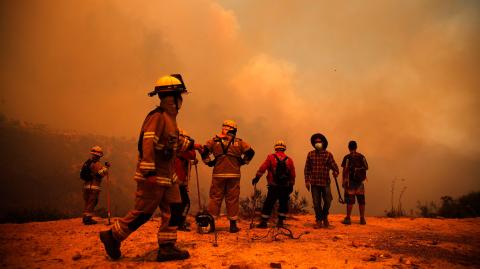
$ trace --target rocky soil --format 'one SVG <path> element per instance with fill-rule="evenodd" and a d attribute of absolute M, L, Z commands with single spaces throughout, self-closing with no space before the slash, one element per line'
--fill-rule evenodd
<path fill-rule="evenodd" d="M 189 250 L 191 258 L 185 261 L 156 263 L 156 232 L 160 221 L 154 218 L 129 237 L 122 245 L 123 257 L 118 261 L 112 261 L 107 258 L 98 237 L 98 232 L 109 228 L 105 224 L 107 220 L 99 219 L 99 224 L 91 226 L 83 226 L 80 219 L 71 219 L 58 221 L 0 225 L 0 266 L 6 268 L 182 268 L 379 268 L 480 268 L 480 219 L 449 219 L 399 218 L 395 219 L 376 217 L 367 218 L 368 225 L 363 226 L 358 224 L 358 218 L 354 218 L 351 226 L 341 225 L 342 215 L 331 215 L 331 227 L 327 229 L 313 229 L 313 215 L 303 215 L 290 218 L 287 222 L 295 237 L 301 235 L 300 239 L 292 239 L 284 235 L 278 234 L 276 230 L 249 229 L 249 221 L 240 221 L 241 231 L 237 234 L 230 234 L 227 230 L 227 220 L 223 217 L 218 220 L 219 231 L 215 243 L 215 234 L 203 235 L 192 232 L 179 232 L 179 245 Z"/>

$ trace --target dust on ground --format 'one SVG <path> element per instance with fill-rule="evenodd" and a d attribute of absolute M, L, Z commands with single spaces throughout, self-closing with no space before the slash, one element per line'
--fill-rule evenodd
<path fill-rule="evenodd" d="M 304 234 L 297 240 L 279 234 L 274 241 L 274 229 L 249 229 L 250 221 L 244 220 L 238 224 L 242 230 L 237 234 L 228 233 L 228 221 L 223 217 L 218 220 L 217 247 L 214 234 L 203 235 L 193 232 L 178 232 L 178 244 L 190 252 L 191 258 L 184 261 L 159 263 L 155 261 L 157 248 L 156 235 L 160 220 L 156 218 L 149 221 L 122 243 L 122 259 L 113 262 L 106 256 L 98 235 L 100 231 L 108 229 L 105 219 L 99 219 L 99 225 L 84 226 L 79 218 L 66 220 L 20 224 L 0 224 L 0 266 L 8 268 L 93 268 L 97 267 L 118 268 L 263 268 L 343 268 L 455 268 L 480 267 L 480 218 L 466 219 L 387 218 L 377 217 L 367 218 L 368 225 L 359 225 L 358 218 L 354 218 L 351 227 L 340 224 L 343 215 L 331 215 L 331 227 L 327 229 L 313 229 L 313 215 L 300 215 L 288 219 L 287 223 L 295 237 Z"/>

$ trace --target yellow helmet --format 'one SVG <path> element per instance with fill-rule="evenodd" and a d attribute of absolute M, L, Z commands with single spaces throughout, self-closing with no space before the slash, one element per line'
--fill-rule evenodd
<path fill-rule="evenodd" d="M 277 140 L 279 141 L 275 142 L 274 149 L 277 150 L 286 150 L 286 143 L 282 140 Z"/>
<path fill-rule="evenodd" d="M 237 128 L 237 124 L 232 120 L 225 120 L 222 125 L 222 127 L 225 127 L 226 126 L 236 130 Z"/>
<path fill-rule="evenodd" d="M 103 149 L 99 146 L 93 146 L 90 151 L 91 154 L 97 156 L 102 157 L 103 155 Z"/>
<path fill-rule="evenodd" d="M 152 92 L 148 93 L 149 96 L 153 96 L 157 94 L 174 93 L 182 94 L 187 92 L 186 87 L 180 74 L 174 74 L 170 75 L 164 76 L 157 80 L 154 90 Z"/>

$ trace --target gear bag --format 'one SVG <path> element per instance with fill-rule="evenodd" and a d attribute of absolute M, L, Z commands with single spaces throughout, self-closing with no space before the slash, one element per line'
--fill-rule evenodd
<path fill-rule="evenodd" d="M 366 163 L 363 156 L 359 155 L 350 155 L 347 160 L 347 166 L 349 170 L 349 178 L 351 181 L 358 182 L 363 182 L 366 178 L 366 172 L 367 168 Z"/>
<path fill-rule="evenodd" d="M 89 159 L 85 161 L 80 171 L 80 178 L 84 181 L 89 181 L 93 180 L 93 175 L 92 177 L 91 169 L 92 159 Z"/>
<path fill-rule="evenodd" d="M 277 162 L 275 170 L 273 176 L 274 182 L 278 185 L 288 185 L 288 181 L 290 177 L 290 172 L 286 164 L 288 157 L 285 157 L 283 160 L 279 159 L 277 155 L 275 153 L 274 157 L 276 158 Z"/>

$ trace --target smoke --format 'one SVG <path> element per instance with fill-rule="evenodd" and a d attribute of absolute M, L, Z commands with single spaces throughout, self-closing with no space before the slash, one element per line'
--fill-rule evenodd
<path fill-rule="evenodd" d="M 312 133 L 323 132 L 329 140 L 329 148 L 339 165 L 350 140 L 358 140 L 360 152 L 366 155 L 371 167 L 367 189 L 367 201 L 373 213 L 378 214 L 388 207 L 390 182 L 396 177 L 406 179 L 407 189 L 404 206 L 413 208 L 417 200 L 433 200 L 444 194 L 457 195 L 480 188 L 474 168 L 479 165 L 480 142 L 476 139 L 480 133 L 477 117 L 480 99 L 480 80 L 476 74 L 480 64 L 479 6 L 477 2 L 421 1 L 326 2 L 298 1 L 279 4 L 275 1 L 137 1 L 133 3 L 111 1 L 1 2 L 1 111 L 10 117 L 33 122 L 45 123 L 54 128 L 114 136 L 136 136 L 145 113 L 159 102 L 146 96 L 159 76 L 175 72 L 182 73 L 191 94 L 187 95 L 178 122 L 199 141 L 203 142 L 218 132 L 223 119 L 233 119 L 239 123 L 239 136 L 252 145 L 258 154 L 251 165 L 243 169 L 242 194 L 249 192 L 248 179 L 273 147 L 274 140 L 285 139 L 298 171 L 297 186 L 305 195 L 302 172 L 306 154 L 311 149 L 309 138 Z M 209 168 L 201 167 L 202 178 L 208 181 Z"/>

